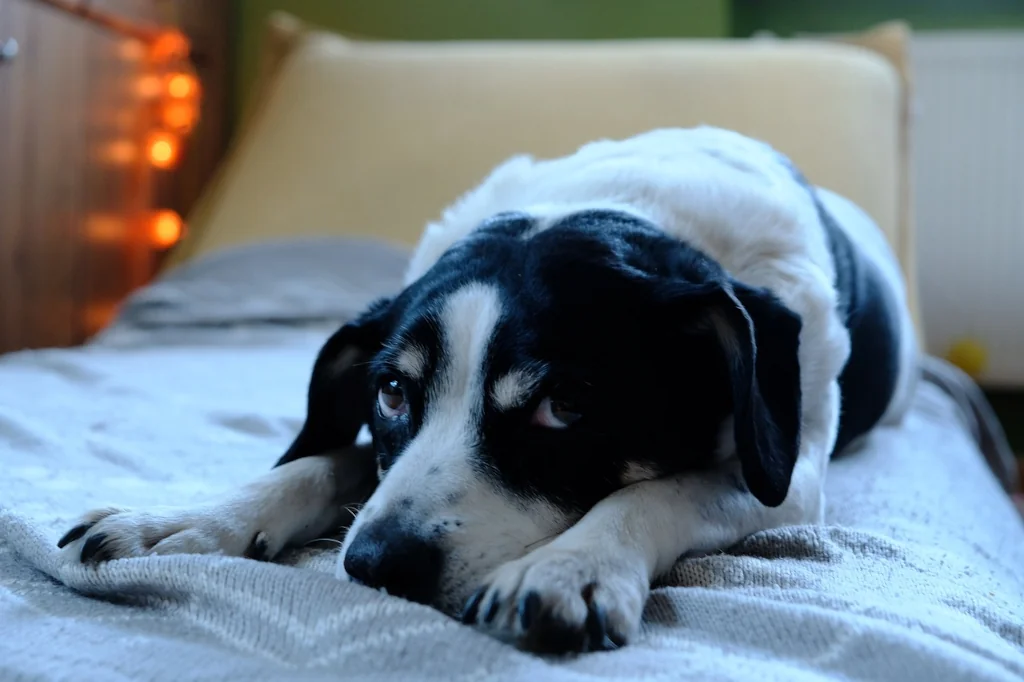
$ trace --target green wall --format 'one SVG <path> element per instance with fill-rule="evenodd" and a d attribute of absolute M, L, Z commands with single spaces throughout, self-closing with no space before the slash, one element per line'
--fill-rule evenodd
<path fill-rule="evenodd" d="M 255 74 L 264 21 L 270 12 L 280 9 L 327 28 L 376 38 L 418 40 L 481 39 L 588 39 L 599 38 L 748 36 L 761 29 L 783 34 L 858 30 L 891 18 L 907 19 L 915 30 L 1024 27 L 1024 0 L 232 0 L 235 10 L 234 55 L 236 76 L 232 101 L 236 114 L 246 100 Z"/>
<path fill-rule="evenodd" d="M 369 37 L 414 40 L 480 39 L 574 39 L 660 37 L 712 37 L 729 35 L 731 29 L 730 0 L 539 0 L 233 0 L 236 9 L 235 54 L 236 73 L 234 103 L 236 113 L 246 100 L 256 69 L 264 21 L 270 12 L 280 9 L 322 26 Z"/>
<path fill-rule="evenodd" d="M 907 21 L 914 30 L 980 29 L 1024 27 L 1024 0 L 732 0 L 733 36 L 746 37 L 759 30 L 768 30 L 784 36 L 799 32 L 836 32 L 860 30 L 886 20 L 899 19 Z"/>

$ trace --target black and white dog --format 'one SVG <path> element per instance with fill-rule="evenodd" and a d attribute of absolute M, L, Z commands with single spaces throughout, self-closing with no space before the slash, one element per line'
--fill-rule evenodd
<path fill-rule="evenodd" d="M 287 546 L 309 542 L 344 525 L 347 505 L 366 501 L 345 535 L 337 576 L 431 605 L 531 650 L 565 652 L 605 649 L 624 644 L 637 632 L 650 583 L 683 556 L 725 548 L 757 530 L 823 521 L 823 483 L 831 455 L 880 424 L 899 421 L 917 377 L 916 344 L 898 264 L 881 233 L 860 209 L 832 193 L 809 186 L 787 160 L 768 146 L 727 130 L 704 128 L 653 131 L 624 141 L 599 141 L 554 161 L 511 158 L 428 227 L 412 259 L 405 290 L 342 327 L 326 342 L 313 368 L 305 425 L 276 467 L 229 498 L 198 509 L 94 511 L 59 542 L 77 561 L 94 562 L 140 555 L 191 552 L 271 559 Z M 373 447 L 354 445 L 367 426 Z"/>

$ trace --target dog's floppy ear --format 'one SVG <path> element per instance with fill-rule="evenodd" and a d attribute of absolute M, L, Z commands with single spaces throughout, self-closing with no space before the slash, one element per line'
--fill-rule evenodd
<path fill-rule="evenodd" d="M 304 457 L 323 454 L 350 446 L 354 443 L 360 429 L 371 417 L 371 406 L 368 396 L 368 376 L 367 363 L 384 343 L 386 321 L 391 301 L 384 299 L 375 303 L 357 319 L 344 325 L 328 339 L 320 351 L 314 365 L 308 391 L 306 421 L 292 444 L 275 466 Z"/>
<path fill-rule="evenodd" d="M 717 303 L 710 309 L 711 321 L 722 345 L 728 365 L 733 399 L 735 447 L 747 488 L 764 505 L 774 507 L 782 504 L 787 494 L 800 446 L 801 406 L 800 368 L 798 354 L 801 319 L 769 291 L 734 283 L 723 285 L 716 293 Z"/>

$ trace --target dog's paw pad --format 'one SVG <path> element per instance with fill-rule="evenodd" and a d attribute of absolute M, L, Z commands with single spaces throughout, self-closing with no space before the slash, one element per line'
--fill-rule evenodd
<path fill-rule="evenodd" d="M 165 508 L 148 512 L 109 509 L 96 511 L 87 515 L 58 541 L 58 546 L 68 556 L 84 564 L 96 564 L 117 559 L 155 555 L 180 554 L 219 554 L 229 556 L 249 556 L 263 560 L 270 559 L 279 548 L 274 546 L 265 533 L 246 529 L 244 525 L 233 523 L 220 511 L 207 509 L 198 511 Z"/>
<path fill-rule="evenodd" d="M 649 587 L 644 571 L 635 564 L 609 554 L 543 548 L 523 558 L 500 567 L 485 585 L 470 597 L 462 614 L 463 622 L 476 625 L 500 638 L 513 641 L 525 649 L 540 653 L 560 654 L 611 650 L 624 645 L 638 629 Z"/>

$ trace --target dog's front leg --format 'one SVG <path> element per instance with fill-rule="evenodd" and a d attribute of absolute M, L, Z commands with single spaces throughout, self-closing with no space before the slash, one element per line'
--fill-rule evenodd
<path fill-rule="evenodd" d="M 68 554 L 84 563 L 157 554 L 214 554 L 271 560 L 286 546 L 300 545 L 338 528 L 352 515 L 344 507 L 365 501 L 376 486 L 375 458 L 371 448 L 355 446 L 331 454 L 301 458 L 276 467 L 261 477 L 218 500 L 193 508 L 166 507 L 135 510 L 112 508 L 97 510 L 85 515 L 57 544 Z"/>
<path fill-rule="evenodd" d="M 579 522 L 546 545 L 498 568 L 468 602 L 462 619 L 532 651 L 558 653 L 612 649 L 625 643 L 637 633 L 652 580 L 669 571 L 684 554 L 722 549 L 761 529 L 818 520 L 821 484 L 820 468 L 806 458 L 796 466 L 788 497 L 780 507 L 767 508 L 738 486 L 739 468 L 641 482 L 618 491 L 595 506 Z"/>

